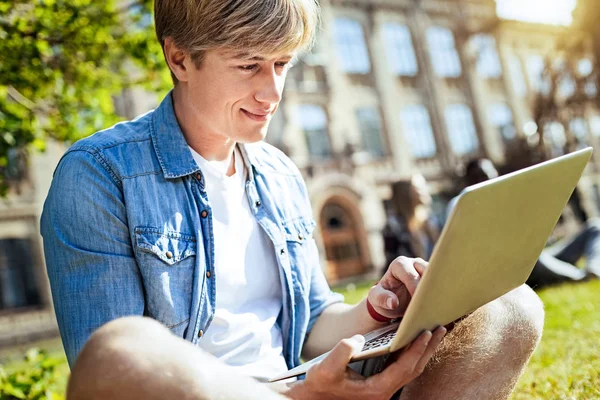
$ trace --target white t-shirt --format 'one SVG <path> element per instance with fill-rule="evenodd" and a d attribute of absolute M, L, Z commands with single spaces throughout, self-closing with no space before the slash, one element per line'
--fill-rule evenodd
<path fill-rule="evenodd" d="M 193 156 L 204 176 L 206 189 L 212 212 L 216 290 L 216 310 L 213 321 L 198 343 L 199 347 L 231 366 L 238 368 L 241 373 L 260 379 L 267 379 L 288 369 L 282 354 L 282 336 L 276 320 L 282 308 L 282 291 L 278 267 L 272 242 L 257 222 L 250 208 L 245 189 L 246 173 L 242 157 L 237 148 L 234 153 L 236 173 L 228 178 L 226 174 L 229 162 L 207 161 L 190 147 Z"/>

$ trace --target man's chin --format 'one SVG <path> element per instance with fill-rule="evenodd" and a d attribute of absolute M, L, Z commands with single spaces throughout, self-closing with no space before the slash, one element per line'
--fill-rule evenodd
<path fill-rule="evenodd" d="M 236 141 L 239 143 L 247 144 L 256 143 L 261 141 L 265 139 L 267 135 L 267 129 L 265 126 L 265 128 L 258 131 L 248 132 L 245 134 L 240 136 Z"/>

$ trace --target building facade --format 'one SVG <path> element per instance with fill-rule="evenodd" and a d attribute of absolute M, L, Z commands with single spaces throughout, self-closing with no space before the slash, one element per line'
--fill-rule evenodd
<path fill-rule="evenodd" d="M 28 163 L 16 161 L 15 174 L 10 178 L 10 189 L 6 198 L 0 199 L 0 347 L 29 341 L 40 338 L 57 335 L 58 329 L 52 307 L 52 301 L 44 263 L 43 247 L 39 231 L 39 222 L 45 197 L 49 189 L 53 171 L 65 148 L 61 145 L 49 141 L 46 153 L 38 153 L 28 159 Z"/>
<path fill-rule="evenodd" d="M 518 143 L 543 135 L 548 145 L 559 150 L 569 136 L 578 135 L 582 144 L 597 144 L 597 111 L 593 108 L 584 116 L 575 120 L 566 130 L 554 125 L 531 131 L 538 96 L 544 89 L 543 73 L 547 55 L 554 51 L 568 28 L 498 20 L 494 0 L 329 0 L 321 2 L 323 13 L 322 27 L 313 53 L 303 58 L 290 72 L 280 113 L 267 140 L 285 150 L 304 173 L 312 200 L 314 214 L 320 228 L 317 237 L 324 258 L 323 266 L 330 282 L 334 283 L 363 274 L 379 275 L 385 263 L 381 234 L 386 218 L 385 201 L 390 197 L 390 183 L 419 171 L 427 179 L 436 198 L 434 205 L 442 220 L 445 203 L 457 190 L 457 175 L 465 162 L 475 157 L 487 157 L 497 165 L 504 165 Z M 593 162 L 582 182 L 584 202 L 592 215 L 597 214 L 597 164 Z M 570 91 L 567 81 L 560 90 Z"/>

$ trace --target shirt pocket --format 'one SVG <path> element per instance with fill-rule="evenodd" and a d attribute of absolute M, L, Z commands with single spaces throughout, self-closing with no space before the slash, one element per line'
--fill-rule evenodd
<path fill-rule="evenodd" d="M 293 220 L 287 221 L 283 224 L 287 250 L 289 256 L 290 264 L 295 291 L 303 293 L 310 288 L 311 271 L 313 267 L 312 263 L 319 262 L 318 258 L 313 254 L 314 248 L 312 244 L 313 239 L 312 235 L 316 224 L 311 218 L 298 218 Z"/>
<path fill-rule="evenodd" d="M 166 231 L 152 227 L 136 227 L 135 232 L 135 253 L 142 276 L 145 292 L 146 314 L 162 323 L 181 337 L 189 324 L 196 260 L 197 243 L 194 236 L 180 232 Z"/>

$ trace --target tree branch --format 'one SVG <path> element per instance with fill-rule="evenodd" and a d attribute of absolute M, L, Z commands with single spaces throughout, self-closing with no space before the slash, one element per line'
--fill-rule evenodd
<path fill-rule="evenodd" d="M 36 104 L 27 98 L 23 95 L 15 88 L 11 85 L 10 84 L 7 88 L 7 92 L 10 97 L 18 103 L 25 107 L 26 108 L 31 111 L 35 111 L 36 107 Z"/>

